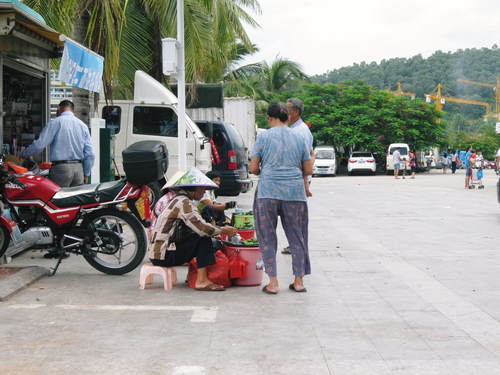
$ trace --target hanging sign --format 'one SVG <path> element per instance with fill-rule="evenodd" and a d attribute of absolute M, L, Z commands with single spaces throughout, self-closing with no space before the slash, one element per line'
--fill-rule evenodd
<path fill-rule="evenodd" d="M 59 80 L 73 86 L 79 87 L 94 92 L 101 92 L 104 62 L 104 58 L 93 52 L 81 46 L 66 39 L 61 63 L 59 71 Z"/>

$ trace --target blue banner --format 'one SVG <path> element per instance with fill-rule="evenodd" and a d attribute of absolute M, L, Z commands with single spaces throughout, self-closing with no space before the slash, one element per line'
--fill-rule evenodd
<path fill-rule="evenodd" d="M 79 87 L 94 92 L 100 92 L 102 85 L 102 79 L 104 63 L 104 58 L 68 40 L 65 40 L 65 46 L 59 72 L 59 80 L 73 86 Z"/>

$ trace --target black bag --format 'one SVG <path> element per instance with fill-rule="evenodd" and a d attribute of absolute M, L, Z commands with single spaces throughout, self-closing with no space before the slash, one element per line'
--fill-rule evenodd
<path fill-rule="evenodd" d="M 193 230 L 188 227 L 182 219 L 176 219 L 174 222 L 174 231 L 170 239 L 170 243 L 181 243 L 191 236 L 191 235 L 196 233 Z"/>

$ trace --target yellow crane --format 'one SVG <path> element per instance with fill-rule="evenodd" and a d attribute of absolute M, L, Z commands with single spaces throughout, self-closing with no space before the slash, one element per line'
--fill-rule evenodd
<path fill-rule="evenodd" d="M 435 101 L 435 105 L 437 110 L 441 111 L 446 102 L 462 103 L 465 104 L 477 105 L 485 107 L 486 113 L 485 118 L 490 113 L 491 107 L 490 103 L 471 100 L 458 98 L 448 97 L 443 96 L 442 93 L 443 86 L 440 82 L 435 90 L 436 94 L 426 94 L 426 101 L 431 103 L 431 99 Z"/>
<path fill-rule="evenodd" d="M 494 117 L 500 120 L 500 76 L 499 76 L 497 77 L 496 78 L 496 84 L 492 84 L 474 81 L 470 80 L 462 79 L 458 79 L 459 82 L 467 84 L 476 85 L 480 86 L 493 88 L 495 92 L 495 97 L 496 105 Z M 490 117 L 492 116 L 487 116 Z"/>
<path fill-rule="evenodd" d="M 402 87 L 401 82 L 397 82 L 397 88 L 396 95 L 403 96 L 407 96 L 412 98 L 413 100 L 416 96 L 416 94 L 414 93 L 408 92 L 404 92 L 402 89 Z"/>

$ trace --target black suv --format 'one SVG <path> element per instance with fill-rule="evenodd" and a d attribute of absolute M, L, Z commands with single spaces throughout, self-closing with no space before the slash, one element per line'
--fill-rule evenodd
<path fill-rule="evenodd" d="M 198 126 L 205 136 L 211 139 L 212 151 L 212 169 L 218 171 L 221 175 L 221 185 L 216 194 L 222 196 L 238 196 L 240 192 L 244 193 L 251 189 L 252 183 L 248 173 L 248 160 L 247 149 L 241 136 L 235 127 L 229 123 L 202 121 L 195 121 Z"/>

